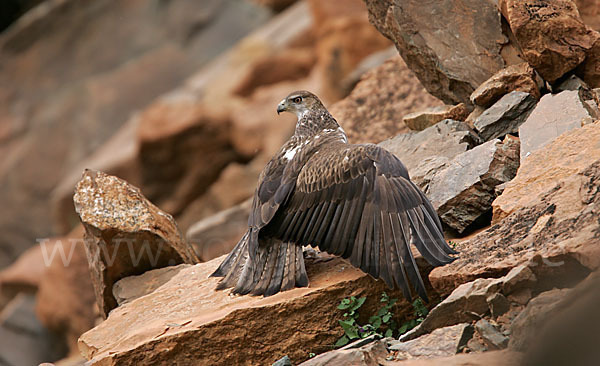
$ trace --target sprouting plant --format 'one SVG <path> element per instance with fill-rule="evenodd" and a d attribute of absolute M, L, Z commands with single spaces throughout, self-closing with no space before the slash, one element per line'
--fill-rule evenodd
<path fill-rule="evenodd" d="M 399 336 L 409 331 L 415 327 L 423 321 L 427 315 L 429 311 L 422 301 L 421 299 L 416 299 L 412 304 L 413 308 L 413 312 L 414 318 L 407 321 L 402 324 L 398 330 Z"/>
<path fill-rule="evenodd" d="M 376 334 L 387 337 L 393 336 L 393 333 L 397 326 L 393 318 L 392 308 L 398 299 L 390 299 L 386 292 L 382 293 L 381 302 L 384 303 L 382 308 L 380 308 L 376 315 L 370 317 L 367 324 L 362 325 L 358 324 L 359 315 L 358 310 L 366 301 L 366 297 L 357 298 L 353 296 L 342 300 L 337 309 L 345 311 L 343 315 L 344 319 L 339 321 L 340 326 L 344 329 L 344 335 L 336 342 L 335 346 L 338 347 L 344 346 L 352 340 L 365 338 L 371 335 Z"/>
<path fill-rule="evenodd" d="M 456 247 L 458 243 L 454 241 L 450 240 L 449 242 L 448 240 L 448 243 L 452 249 L 456 249 Z"/>

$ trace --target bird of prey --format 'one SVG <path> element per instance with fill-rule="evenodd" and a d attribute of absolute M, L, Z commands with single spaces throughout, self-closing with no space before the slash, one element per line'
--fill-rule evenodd
<path fill-rule="evenodd" d="M 375 144 L 349 144 L 345 132 L 315 95 L 307 91 L 298 91 L 290 94 L 277 106 L 277 113 L 290 112 L 297 116 L 295 133 L 269 162 L 260 175 L 248 222 L 248 230 L 212 276 L 223 277 L 216 289 L 234 288 L 233 292 L 239 294 L 270 295 L 297 287 L 306 287 L 309 283 L 304 264 L 303 246 L 310 245 L 330 254 L 340 256 L 376 279 L 380 278 L 391 288 L 399 287 L 407 299 L 411 299 L 410 282 L 415 287 L 419 296 L 427 301 L 424 284 L 410 248 L 411 242 L 429 263 L 435 266 L 445 265 L 455 259 L 449 255 L 457 253 L 448 246 L 443 236 L 442 227 L 436 212 L 424 194 L 411 182 L 406 168 L 396 156 Z"/>

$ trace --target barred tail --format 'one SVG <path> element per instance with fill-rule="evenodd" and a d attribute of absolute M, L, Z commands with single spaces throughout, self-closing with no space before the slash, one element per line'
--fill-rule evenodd
<path fill-rule="evenodd" d="M 308 279 L 305 268 L 302 247 L 292 243 L 284 243 L 276 239 L 261 239 L 257 252 L 252 260 L 248 254 L 248 232 L 240 241 L 212 276 L 224 277 L 216 288 L 220 290 L 234 286 L 233 292 L 239 294 L 248 294 L 268 296 L 297 287 L 308 287 Z"/>

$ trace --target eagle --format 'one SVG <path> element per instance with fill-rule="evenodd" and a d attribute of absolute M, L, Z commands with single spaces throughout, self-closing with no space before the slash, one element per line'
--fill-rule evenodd
<path fill-rule="evenodd" d="M 277 107 L 277 113 L 289 112 L 298 116 L 294 134 L 268 163 L 260 174 L 248 222 L 249 228 L 212 276 L 223 277 L 217 286 L 218 290 L 234 287 L 232 293 L 268 296 L 297 287 L 306 287 L 309 283 L 304 262 L 303 247 L 309 245 L 327 253 L 347 259 L 351 264 L 376 279 L 381 279 L 391 288 L 400 288 L 405 298 L 412 300 L 409 282 L 415 287 L 417 293 L 423 300 L 428 301 L 425 286 L 410 248 L 411 242 L 431 265 L 439 266 L 452 262 L 456 253 L 446 242 L 438 215 L 426 197 L 410 179 L 406 168 L 394 154 L 374 144 L 349 144 L 345 132 L 324 106 L 317 96 L 307 91 L 296 91 L 284 98 Z"/>

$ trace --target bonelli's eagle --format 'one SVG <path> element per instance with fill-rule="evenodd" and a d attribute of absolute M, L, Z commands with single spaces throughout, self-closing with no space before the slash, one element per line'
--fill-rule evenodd
<path fill-rule="evenodd" d="M 294 134 L 265 167 L 259 178 L 248 223 L 248 230 L 212 276 L 224 277 L 216 288 L 221 289 L 234 287 L 233 293 L 262 295 L 267 296 L 296 287 L 308 286 L 302 247 L 306 245 L 316 246 L 322 251 L 348 259 L 351 264 L 377 279 L 381 278 L 391 288 L 399 287 L 407 299 L 411 298 L 409 283 L 413 284 L 420 296 L 427 301 L 424 284 L 410 249 L 411 242 L 429 263 L 435 266 L 447 264 L 454 259 L 450 254 L 457 254 L 445 242 L 440 221 L 428 199 L 410 180 L 406 168 L 393 154 L 373 144 L 349 144 L 345 132 L 315 95 L 306 91 L 297 91 L 286 97 L 277 107 L 277 112 L 292 112 L 298 117 Z"/>

